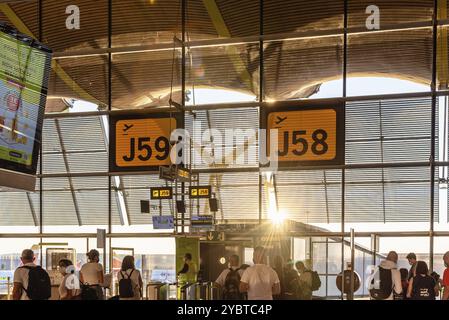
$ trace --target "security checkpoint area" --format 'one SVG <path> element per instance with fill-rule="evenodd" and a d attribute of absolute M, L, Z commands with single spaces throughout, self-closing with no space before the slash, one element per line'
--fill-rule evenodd
<path fill-rule="evenodd" d="M 446 0 L 387 1 L 343 0 L 126 0 L 10 0 L 0 3 L 0 300 L 12 300 L 140 300 L 142 304 L 171 300 L 178 316 L 273 316 L 278 301 L 323 301 L 386 300 L 449 300 L 448 129 L 449 113 L 448 4 Z M 214 307 L 213 301 L 239 300 Z"/>

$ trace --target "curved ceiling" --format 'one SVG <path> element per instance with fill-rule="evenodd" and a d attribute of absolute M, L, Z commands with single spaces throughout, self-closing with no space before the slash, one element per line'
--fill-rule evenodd
<path fill-rule="evenodd" d="M 343 36 L 331 36 L 267 42 L 264 49 L 264 83 L 266 95 L 269 99 L 283 100 L 308 96 L 324 81 L 342 77 L 343 63 Z M 348 36 L 348 74 L 394 76 L 426 84 L 431 82 L 432 28 L 420 28 L 389 32 L 366 33 Z M 181 67 L 179 58 L 173 63 L 173 50 L 165 50 L 114 54 L 112 66 L 112 89 L 113 107 L 121 109 L 150 107 L 166 103 L 167 95 L 172 85 L 179 91 Z M 108 43 L 108 0 L 102 0 L 44 0 L 42 10 L 42 40 L 56 52 L 71 52 L 79 50 L 106 48 Z M 258 93 L 259 69 L 259 51 L 257 43 L 190 48 L 188 57 L 187 87 L 218 87 L 254 93 Z M 112 47 L 116 48 L 165 43 L 172 43 L 174 35 L 179 35 L 181 29 L 180 2 L 173 0 L 114 0 L 112 8 Z M 187 37 L 191 41 L 233 37 L 255 36 L 259 34 L 259 1 L 249 0 L 197 0 L 187 2 Z M 58 98 L 63 97 L 87 100 L 102 104 L 107 104 L 108 88 L 108 64 L 106 55 L 93 55 L 84 57 L 57 59 L 50 80 L 47 112 L 64 110 L 67 106 Z M 343 26 L 343 1 L 327 0 L 264 0 L 263 34 L 270 34 L 339 29 Z M 375 2 L 380 10 L 381 26 L 432 20 L 433 0 L 395 1 L 379 0 Z M 0 5 L 0 19 L 37 37 L 39 33 L 38 5 L 36 0 Z M 368 15 L 365 11 L 372 1 L 362 0 L 348 0 L 348 27 L 364 27 Z M 65 12 L 68 5 L 77 5 L 80 9 L 81 28 L 77 30 L 68 30 L 65 25 L 68 16 Z"/>

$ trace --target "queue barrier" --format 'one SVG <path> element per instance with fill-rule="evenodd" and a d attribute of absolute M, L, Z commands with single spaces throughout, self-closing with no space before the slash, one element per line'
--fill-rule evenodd
<path fill-rule="evenodd" d="M 174 288 L 176 295 L 176 284 L 168 283 L 162 283 L 156 282 L 158 283 L 148 283 L 146 287 L 146 300 L 170 300 L 172 295 L 171 294 Z"/>
<path fill-rule="evenodd" d="M 218 287 L 212 282 L 195 282 L 197 283 L 192 283 L 184 285 L 180 288 L 181 296 L 180 300 L 216 300 L 220 299 L 219 295 L 220 291 Z"/>
<path fill-rule="evenodd" d="M 0 293 L 1 291 L 0 298 L 2 300 L 11 300 L 12 296 L 12 292 L 13 286 L 12 287 L 11 277 L 8 276 L 6 279 L 6 282 L 0 282 Z"/>

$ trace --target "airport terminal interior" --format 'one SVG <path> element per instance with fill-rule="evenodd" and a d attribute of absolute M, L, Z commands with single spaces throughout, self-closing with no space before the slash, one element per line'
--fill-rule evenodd
<path fill-rule="evenodd" d="M 448 181 L 449 111 L 449 1 L 443 0 L 154 0 L 13 0 L 0 2 L 0 299 L 12 299 L 13 276 L 23 249 L 33 249 L 37 262 L 49 273 L 56 300 L 60 282 L 59 259 L 71 259 L 77 271 L 87 260 L 87 252 L 96 248 L 109 281 L 105 293 L 107 298 L 118 295 L 118 276 L 124 256 L 132 255 L 142 276 L 144 300 L 190 299 L 217 300 L 220 294 L 214 283 L 233 253 L 239 255 L 241 264 L 253 265 L 253 248 L 264 245 L 270 266 L 304 261 L 320 277 L 321 285 L 313 293 L 313 299 L 369 299 L 367 282 L 374 268 L 393 250 L 399 254 L 398 267 L 410 269 L 406 256 L 412 252 L 442 278 L 444 270 L 443 256 L 449 249 Z M 198 266 L 198 277 L 181 285 L 179 274 L 185 254 L 190 253 Z M 356 271 L 348 287 L 345 271 Z"/>

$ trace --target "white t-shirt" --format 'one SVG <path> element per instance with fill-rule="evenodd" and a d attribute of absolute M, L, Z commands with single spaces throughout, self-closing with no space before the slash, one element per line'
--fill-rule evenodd
<path fill-rule="evenodd" d="M 228 274 L 229 274 L 230 270 L 231 269 L 227 268 L 225 269 L 224 269 L 215 282 L 221 286 L 223 287 L 225 285 L 225 281 Z M 245 271 L 240 269 L 238 272 L 241 278 L 244 272 Z M 232 266 L 234 267 L 230 267 L 234 270 L 235 270 L 239 267 Z"/>
<path fill-rule="evenodd" d="M 101 284 L 99 279 L 98 272 L 103 272 L 103 268 L 101 264 L 100 263 L 92 262 L 88 262 L 81 267 L 80 273 L 82 273 L 84 283 L 87 284 L 92 285 L 96 285 Z"/>
<path fill-rule="evenodd" d="M 273 300 L 273 296 L 272 289 L 274 284 L 280 283 L 277 273 L 270 267 L 266 265 L 262 264 L 255 264 L 245 270 L 240 281 L 249 285 L 248 294 L 248 300 Z"/>
<path fill-rule="evenodd" d="M 26 268 L 20 267 L 15 270 L 14 275 L 13 282 L 22 284 L 22 292 L 20 300 L 30 300 L 27 295 L 26 291 L 24 290 L 28 288 L 29 270 Z M 26 266 L 36 267 L 37 266 L 33 263 L 27 263 L 23 265 Z"/>
<path fill-rule="evenodd" d="M 126 279 L 131 275 L 130 280 L 131 278 L 132 285 L 133 287 L 134 297 L 130 298 L 121 298 L 119 299 L 128 300 L 140 300 L 141 296 L 139 280 L 140 276 L 140 271 L 136 269 L 135 268 L 133 272 L 132 269 L 128 269 L 126 272 L 122 271 L 118 271 L 117 277 L 118 283 L 121 279 L 125 278 Z M 123 275 L 125 277 L 122 277 L 122 273 Z"/>

